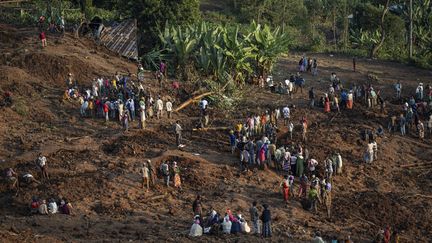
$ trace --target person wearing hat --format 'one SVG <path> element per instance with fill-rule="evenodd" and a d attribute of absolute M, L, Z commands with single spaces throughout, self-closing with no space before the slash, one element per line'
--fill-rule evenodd
<path fill-rule="evenodd" d="M 416 98 L 420 101 L 424 100 L 423 99 L 424 93 L 423 83 L 419 83 L 418 87 L 416 89 Z"/>
<path fill-rule="evenodd" d="M 142 169 L 141 167 L 142 182 L 142 186 L 143 190 L 146 184 L 147 190 L 148 192 L 149 188 L 149 181 L 150 173 L 147 163 L 144 163 Z"/>

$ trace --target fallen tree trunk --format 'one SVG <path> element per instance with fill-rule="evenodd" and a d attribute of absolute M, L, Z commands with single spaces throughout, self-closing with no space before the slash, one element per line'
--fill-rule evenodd
<path fill-rule="evenodd" d="M 432 166 L 432 162 L 427 162 L 425 163 L 417 163 L 409 164 L 401 165 L 402 168 L 415 167 L 430 166 Z"/>
<path fill-rule="evenodd" d="M 432 195 L 415 194 L 413 195 L 409 195 L 401 197 L 401 198 L 406 199 L 404 198 L 417 197 L 421 197 L 425 198 L 432 199 Z"/>
<path fill-rule="evenodd" d="M 207 96 L 208 96 L 214 93 L 215 92 L 207 92 L 205 93 L 204 93 L 200 95 L 190 98 L 190 99 L 183 103 L 173 111 L 177 112 L 183 109 L 188 106 L 195 101 Z"/>
<path fill-rule="evenodd" d="M 207 127 L 203 128 L 193 128 L 192 131 L 202 131 L 217 130 L 227 130 L 231 128 L 229 127 Z"/>
<path fill-rule="evenodd" d="M 151 201 L 165 198 L 169 195 L 168 194 L 164 194 L 162 195 L 154 196 L 148 199 L 147 200 L 147 201 Z"/>

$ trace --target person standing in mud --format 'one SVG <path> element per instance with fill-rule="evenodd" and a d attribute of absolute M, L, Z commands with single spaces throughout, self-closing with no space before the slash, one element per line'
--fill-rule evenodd
<path fill-rule="evenodd" d="M 200 215 L 201 217 L 203 210 L 203 208 L 201 200 L 201 196 L 199 195 L 198 194 L 192 205 L 192 207 L 194 215 Z"/>
<path fill-rule="evenodd" d="M 39 153 L 39 155 L 37 159 L 37 165 L 41 171 L 41 177 L 45 179 L 49 179 L 47 168 L 46 161 L 47 163 L 47 161 L 46 157 L 41 154 L 43 153 Z"/>
<path fill-rule="evenodd" d="M 160 169 L 161 173 L 164 178 L 164 183 L 165 183 L 167 187 L 169 187 L 170 179 L 170 172 L 168 163 L 165 161 L 161 164 Z"/>
<path fill-rule="evenodd" d="M 130 117 L 129 115 L 129 111 L 127 108 L 124 112 L 123 116 L 121 118 L 123 126 L 126 132 L 127 130 L 128 132 L 129 124 Z"/>
<path fill-rule="evenodd" d="M 309 98 L 310 102 L 309 107 L 312 109 L 314 106 L 316 95 L 315 94 L 314 89 L 312 86 L 309 91 Z"/>
<path fill-rule="evenodd" d="M 282 190 L 283 198 L 286 204 L 288 204 L 289 196 L 289 184 L 288 175 L 286 175 L 280 185 L 281 188 L 282 186 Z"/>
<path fill-rule="evenodd" d="M 147 160 L 147 165 L 149 170 L 149 174 L 150 184 L 152 186 L 154 186 L 156 181 L 155 176 L 155 170 L 151 162 L 151 160 Z"/>
<path fill-rule="evenodd" d="M 304 144 L 307 140 L 307 121 L 306 117 L 303 117 L 301 121 L 302 131 L 302 141 Z"/>
<path fill-rule="evenodd" d="M 261 216 L 261 219 L 263 223 L 262 230 L 262 235 L 264 238 L 268 238 L 271 237 L 272 233 L 271 228 L 271 213 L 267 204 L 265 204 L 263 205 L 264 209 Z"/>
<path fill-rule="evenodd" d="M 149 177 L 150 177 L 149 175 L 150 173 L 147 163 L 144 163 L 142 169 L 141 167 L 142 183 L 142 188 L 143 190 L 146 185 L 147 189 L 146 191 L 148 192 L 149 188 Z"/>
<path fill-rule="evenodd" d="M 419 139 L 423 140 L 424 138 L 424 134 L 425 130 L 424 125 L 419 119 L 417 127 Z"/>
<path fill-rule="evenodd" d="M 175 124 L 174 130 L 176 135 L 176 144 L 178 147 L 182 146 L 181 141 L 182 143 L 182 130 L 183 130 L 180 124 L 180 122 L 178 119 Z"/>
<path fill-rule="evenodd" d="M 317 213 L 317 200 L 320 204 L 321 203 L 320 198 L 319 198 L 317 189 L 313 186 L 311 186 L 308 195 L 308 197 L 311 204 L 309 205 L 311 205 L 309 210 L 314 210 L 314 213 Z"/>
<path fill-rule="evenodd" d="M 299 198 L 306 197 L 307 193 L 307 187 L 309 182 L 307 176 L 303 174 L 300 178 L 300 183 L 298 196 Z"/>
<path fill-rule="evenodd" d="M 172 106 L 173 106 L 171 101 L 169 98 L 168 101 L 166 103 L 166 107 L 167 115 L 168 119 L 171 119 L 172 111 Z"/>
<path fill-rule="evenodd" d="M 259 213 L 257 207 L 257 203 L 255 200 L 252 204 L 252 206 L 249 210 L 250 216 L 251 216 L 251 220 L 253 228 L 253 232 L 255 235 L 260 233 L 259 222 L 258 224 L 259 217 Z"/>
<path fill-rule="evenodd" d="M 145 129 L 146 123 L 145 125 L 146 121 L 146 115 L 145 102 L 144 97 L 142 97 L 139 103 L 140 111 L 140 119 L 139 128 L 144 129 Z"/>
<path fill-rule="evenodd" d="M 158 98 L 156 102 L 156 109 L 157 119 L 161 119 L 163 110 L 163 102 L 160 96 L 158 96 Z"/>
<path fill-rule="evenodd" d="M 179 188 L 180 190 L 182 189 L 181 186 L 180 169 L 177 165 L 177 162 L 174 161 L 172 166 L 173 174 L 173 178 L 174 186 L 175 188 Z"/>
<path fill-rule="evenodd" d="M 47 47 L 47 43 L 45 31 L 42 30 L 39 35 L 40 41 L 41 39 L 42 48 L 43 48 Z"/>
<path fill-rule="evenodd" d="M 397 100 L 400 100 L 401 96 L 401 92 L 402 86 L 399 80 L 398 80 L 394 87 L 395 87 L 396 95 Z"/>

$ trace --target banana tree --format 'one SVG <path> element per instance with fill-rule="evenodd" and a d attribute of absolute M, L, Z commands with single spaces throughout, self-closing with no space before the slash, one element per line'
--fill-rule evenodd
<path fill-rule="evenodd" d="M 197 41 L 194 36 L 192 27 L 183 28 L 180 26 L 176 27 L 166 27 L 163 33 L 164 34 L 160 34 L 160 38 L 164 47 L 167 51 L 167 52 L 172 54 L 173 60 L 172 60 L 175 66 L 176 73 L 180 74 L 180 78 L 184 80 L 188 79 L 187 67 L 191 59 L 196 47 Z"/>
<path fill-rule="evenodd" d="M 234 81 L 239 84 L 243 84 L 247 76 L 253 73 L 253 69 L 250 60 L 254 60 L 255 56 L 254 52 L 254 47 L 250 46 L 249 43 L 251 34 L 249 34 L 240 38 L 239 29 L 238 27 L 233 31 L 225 31 L 223 34 L 224 49 L 224 53 L 228 60 L 228 64 L 231 68 L 232 76 Z"/>
<path fill-rule="evenodd" d="M 253 52 L 252 52 L 255 56 L 258 72 L 262 76 L 269 74 L 272 70 L 273 66 L 281 54 L 288 51 L 291 40 L 286 33 L 283 33 L 279 27 L 276 28 L 272 31 L 268 25 L 262 26 L 253 22 L 250 27 L 252 35 L 251 34 L 250 43 L 253 48 Z"/>
<path fill-rule="evenodd" d="M 358 30 L 360 31 L 351 31 L 351 39 L 352 43 L 359 46 L 367 49 L 370 50 L 376 45 L 380 42 L 381 37 L 381 33 L 378 29 L 374 31 L 363 31 L 363 29 Z"/>

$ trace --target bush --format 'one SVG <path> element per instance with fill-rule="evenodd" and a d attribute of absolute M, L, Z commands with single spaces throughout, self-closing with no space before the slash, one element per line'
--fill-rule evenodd
<path fill-rule="evenodd" d="M 414 57 L 411 63 L 416 66 L 419 67 L 426 69 L 431 69 L 432 67 L 432 58 L 418 57 Z"/>
<path fill-rule="evenodd" d="M 19 99 L 15 101 L 12 109 L 18 114 L 22 116 L 26 116 L 28 114 L 29 110 L 28 106 L 27 106 L 23 100 Z"/>

